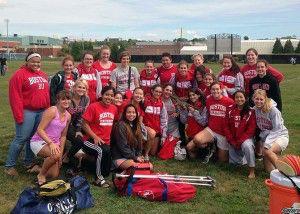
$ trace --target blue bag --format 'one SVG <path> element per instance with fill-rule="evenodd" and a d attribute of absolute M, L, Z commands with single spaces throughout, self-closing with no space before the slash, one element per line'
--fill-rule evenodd
<path fill-rule="evenodd" d="M 39 197 L 37 188 L 27 188 L 22 192 L 16 205 L 11 212 L 13 214 L 25 214 L 29 213 L 38 214 L 61 213 L 72 213 L 80 209 L 88 208 L 94 206 L 94 201 L 92 196 L 90 192 L 90 187 L 88 182 L 85 178 L 80 176 L 76 176 L 70 180 L 71 188 L 70 190 L 62 195 L 54 197 Z"/>

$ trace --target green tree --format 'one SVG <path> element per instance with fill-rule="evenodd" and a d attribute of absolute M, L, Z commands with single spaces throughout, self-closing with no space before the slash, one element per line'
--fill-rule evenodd
<path fill-rule="evenodd" d="M 82 43 L 80 42 L 75 41 L 75 42 L 70 43 L 70 50 L 71 48 L 70 52 L 72 56 L 73 56 L 75 61 L 80 61 L 81 59 L 82 51 L 83 53 L 82 47 Z"/>
<path fill-rule="evenodd" d="M 299 41 L 297 46 L 295 50 L 295 53 L 300 53 L 300 41 Z"/>
<path fill-rule="evenodd" d="M 283 53 L 294 53 L 294 48 L 290 39 L 288 39 L 285 44 L 283 49 Z"/>
<path fill-rule="evenodd" d="M 275 54 L 279 54 L 283 53 L 283 47 L 281 43 L 279 38 L 276 38 L 276 40 L 273 47 L 272 53 Z"/>
<path fill-rule="evenodd" d="M 244 36 L 244 40 L 249 40 L 249 37 L 248 36 Z"/>

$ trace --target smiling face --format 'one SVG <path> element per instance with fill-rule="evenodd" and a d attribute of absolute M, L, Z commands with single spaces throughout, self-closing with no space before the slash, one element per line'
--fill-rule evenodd
<path fill-rule="evenodd" d="M 92 66 L 93 62 L 93 55 L 89 54 L 85 54 L 83 61 L 84 66 L 88 67 L 88 68 Z"/>
<path fill-rule="evenodd" d="M 227 70 L 231 69 L 232 65 L 232 63 L 230 59 L 226 58 L 224 58 L 222 63 L 223 69 Z"/>
<path fill-rule="evenodd" d="M 162 66 L 166 68 L 169 68 L 170 67 L 172 62 L 170 58 L 166 56 L 165 56 L 163 57 L 162 58 Z"/>
<path fill-rule="evenodd" d="M 121 63 L 122 67 L 128 67 L 129 66 L 130 58 L 129 56 L 123 56 L 121 59 Z"/>
<path fill-rule="evenodd" d="M 64 71 L 66 74 L 70 74 L 73 70 L 74 69 L 74 65 L 73 61 L 69 60 L 68 60 L 64 62 L 63 67 Z"/>
<path fill-rule="evenodd" d="M 243 93 L 239 92 L 237 92 L 234 97 L 235 104 L 239 107 L 243 107 L 246 101 L 246 99 Z"/>
<path fill-rule="evenodd" d="M 256 69 L 257 73 L 258 76 L 261 77 L 265 76 L 267 71 L 267 67 L 265 63 L 263 62 L 258 62 L 257 65 Z"/>
<path fill-rule="evenodd" d="M 196 71 L 196 79 L 198 82 L 202 82 L 203 81 L 203 77 L 201 72 L 200 71 Z"/>
<path fill-rule="evenodd" d="M 212 76 L 210 75 L 206 75 L 204 78 L 204 83 L 206 86 L 210 86 L 213 82 L 214 80 Z"/>
<path fill-rule="evenodd" d="M 82 83 L 78 83 L 78 84 L 74 86 L 74 93 L 81 97 L 82 96 L 86 94 L 87 90 L 86 86 Z"/>
<path fill-rule="evenodd" d="M 185 64 L 180 64 L 179 68 L 178 69 L 180 75 L 185 77 L 187 75 L 188 69 L 187 65 Z"/>
<path fill-rule="evenodd" d="M 196 103 L 199 98 L 199 95 L 193 92 L 189 92 L 189 99 L 191 103 Z"/>
<path fill-rule="evenodd" d="M 173 93 L 173 89 L 172 86 L 166 86 L 163 91 L 163 95 L 165 99 L 166 99 L 170 98 Z"/>
<path fill-rule="evenodd" d="M 201 56 L 195 56 L 193 60 L 193 62 L 196 67 L 203 65 L 204 60 L 203 59 Z"/>
<path fill-rule="evenodd" d="M 221 99 L 222 95 L 221 92 L 222 92 L 221 88 L 219 84 L 214 84 L 211 88 L 211 93 L 215 100 L 216 99 Z"/>
<path fill-rule="evenodd" d="M 253 65 L 256 64 L 258 56 L 252 51 L 251 50 L 247 52 L 246 59 L 247 57 L 247 62 L 249 65 Z"/>
<path fill-rule="evenodd" d="M 147 62 L 145 66 L 146 72 L 146 73 L 150 75 L 153 71 L 154 69 L 154 64 L 150 62 Z"/>
<path fill-rule="evenodd" d="M 110 57 L 110 50 L 108 49 L 103 49 L 102 51 L 101 49 L 100 57 L 101 61 L 106 62 L 108 62 Z"/>
<path fill-rule="evenodd" d="M 123 102 L 123 99 L 122 94 L 117 93 L 114 98 L 114 104 L 117 106 L 121 106 Z"/>
<path fill-rule="evenodd" d="M 134 107 L 131 106 L 127 108 L 126 111 L 126 115 L 125 115 L 127 120 L 131 122 L 132 122 L 136 119 L 137 115 L 137 114 Z"/>
<path fill-rule="evenodd" d="M 69 97 L 65 97 L 60 99 L 57 101 L 57 106 L 58 106 L 62 109 L 68 109 L 70 105 L 71 101 Z"/>
<path fill-rule="evenodd" d="M 253 101 L 256 107 L 259 109 L 263 108 L 264 104 L 265 106 L 266 98 L 263 96 L 258 94 L 253 97 Z"/>
<path fill-rule="evenodd" d="M 41 64 L 41 58 L 39 57 L 32 57 L 31 59 L 26 62 L 26 66 L 31 70 L 35 72 L 40 70 Z"/>
<path fill-rule="evenodd" d="M 114 98 L 114 94 L 113 90 L 108 90 L 102 95 L 102 99 L 101 99 L 103 103 L 103 104 L 107 105 L 111 104 Z"/>
<path fill-rule="evenodd" d="M 152 90 L 153 97 L 156 99 L 159 99 L 161 97 L 162 93 L 162 87 L 160 86 L 158 86 L 156 87 Z"/>
<path fill-rule="evenodd" d="M 142 101 L 144 97 L 144 93 L 142 89 L 135 89 L 133 93 L 133 100 L 134 100 L 139 103 L 140 102 Z"/>

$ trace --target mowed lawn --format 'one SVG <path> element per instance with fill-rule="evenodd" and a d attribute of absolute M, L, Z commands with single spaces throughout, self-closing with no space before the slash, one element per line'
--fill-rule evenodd
<path fill-rule="evenodd" d="M 192 161 L 188 160 L 181 162 L 173 160 L 167 161 L 155 160 L 153 161 L 156 171 L 167 172 L 171 174 L 210 176 L 217 180 L 217 187 L 214 189 L 198 187 L 197 196 L 190 202 L 181 204 L 169 203 L 149 202 L 141 199 L 133 198 L 119 197 L 110 189 L 103 189 L 92 186 L 91 190 L 95 200 L 95 206 L 90 209 L 82 211 L 82 213 L 123 213 L 127 212 L 136 213 L 264 213 L 268 212 L 268 190 L 264 183 L 265 179 L 270 176 L 263 169 L 262 162 L 257 162 L 256 174 L 257 178 L 253 180 L 247 180 L 247 168 L 230 166 L 228 164 L 210 163 L 206 165 L 202 164 L 197 160 Z M 35 176 L 25 172 L 22 167 L 17 167 L 21 175 L 17 178 L 10 178 L 3 173 L 5 161 L 9 145 L 14 137 L 14 123 L 8 100 L 8 81 L 13 72 L 19 67 L 22 62 L 18 61 L 13 61 L 9 63 L 9 71 L 6 77 L 0 77 L 0 163 L 0 213 L 8 213 L 14 206 L 20 194 L 25 187 L 31 186 Z M 291 153 L 300 155 L 300 97 L 299 93 L 300 89 L 300 65 L 272 65 L 284 73 L 285 79 L 281 86 L 283 105 L 283 116 L 285 120 L 285 124 L 289 130 L 290 136 L 290 143 L 284 154 Z M 43 70 L 52 75 L 60 69 L 60 62 L 56 61 L 44 61 L 42 67 Z M 208 64 L 216 73 L 220 70 L 219 64 Z M 144 64 L 135 64 L 140 69 Z M 90 180 L 93 178 L 88 176 Z"/>

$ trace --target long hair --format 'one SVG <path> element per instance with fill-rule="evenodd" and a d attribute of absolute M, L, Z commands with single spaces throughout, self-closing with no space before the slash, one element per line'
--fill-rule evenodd
<path fill-rule="evenodd" d="M 141 125 L 140 123 L 138 113 L 136 108 L 133 104 L 129 104 L 126 106 L 125 107 L 121 117 L 121 121 L 124 121 L 125 123 L 127 135 L 128 145 L 132 148 L 137 148 L 141 149 L 142 147 L 142 138 L 143 140 L 142 133 Z M 126 113 L 128 108 L 131 108 L 129 107 L 133 107 L 135 111 L 136 115 L 136 117 L 131 123 L 126 117 Z"/>
<path fill-rule="evenodd" d="M 250 109 L 249 101 L 248 100 L 246 95 L 244 91 L 240 90 L 239 90 L 234 93 L 234 97 L 235 97 L 237 93 L 242 93 L 245 98 L 245 102 L 242 109 L 240 113 L 241 118 L 243 118 L 243 116 L 249 113 Z"/>
<path fill-rule="evenodd" d="M 200 73 L 202 77 L 203 80 L 204 78 L 205 73 L 206 75 L 205 66 L 203 65 L 196 67 L 194 73 L 194 78 L 197 82 L 197 78 L 196 77 L 197 73 Z"/>
<path fill-rule="evenodd" d="M 265 103 L 263 107 L 262 106 L 262 111 L 265 113 L 269 112 L 272 106 L 272 102 L 270 98 L 268 98 L 266 91 L 262 89 L 258 89 L 254 91 L 253 97 L 252 99 L 254 100 L 256 96 L 263 96 L 265 99 Z"/>
<path fill-rule="evenodd" d="M 231 61 L 232 65 L 231 70 L 236 74 L 240 72 L 240 69 L 237 63 L 235 62 L 234 58 L 230 55 L 224 55 L 222 60 L 221 61 L 222 64 L 224 59 L 229 59 Z"/>
<path fill-rule="evenodd" d="M 200 101 L 202 106 L 205 107 L 206 105 L 206 98 L 204 94 L 199 90 L 195 89 L 192 89 L 188 91 L 188 94 L 193 93 L 197 94 L 199 96 L 198 101 Z M 192 104 L 190 100 L 190 99 L 189 97 L 188 101 L 191 105 Z"/>
<path fill-rule="evenodd" d="M 79 84 L 83 84 L 85 86 L 86 90 L 85 94 L 83 95 L 88 96 L 88 88 L 89 88 L 88 84 L 86 80 L 82 78 L 78 78 L 80 79 L 77 79 L 71 89 L 72 94 L 76 93 L 74 91 L 74 90 Z"/>

